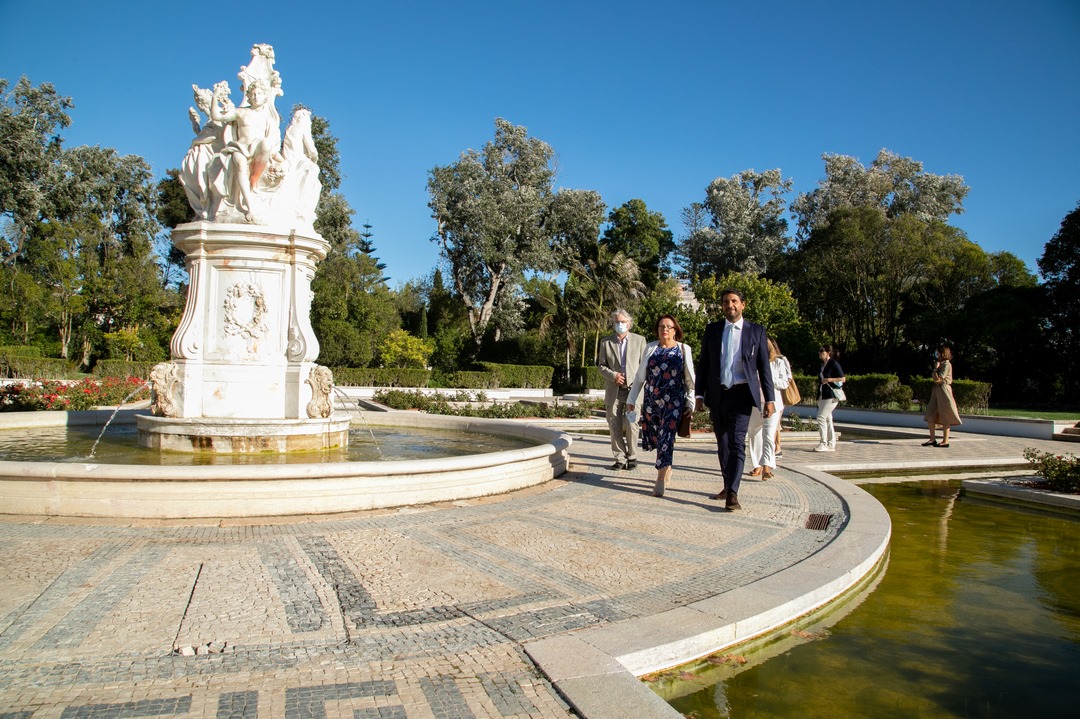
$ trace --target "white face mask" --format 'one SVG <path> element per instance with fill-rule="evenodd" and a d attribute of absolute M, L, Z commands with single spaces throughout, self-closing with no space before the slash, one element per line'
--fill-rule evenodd
<path fill-rule="evenodd" d="M 624 322 L 614 322 L 614 330 L 617 334 L 621 335 L 627 333 L 628 329 L 628 323 Z"/>

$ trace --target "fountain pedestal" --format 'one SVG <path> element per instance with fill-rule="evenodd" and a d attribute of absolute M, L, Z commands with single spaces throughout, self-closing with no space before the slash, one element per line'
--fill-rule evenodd
<path fill-rule="evenodd" d="M 152 381 L 154 390 L 153 417 L 141 417 L 138 423 L 140 445 L 148 448 L 194 452 L 254 452 L 317 449 L 347 445 L 348 417 L 332 418 L 332 375 L 314 362 L 320 348 L 310 324 L 311 284 L 317 262 L 325 257 L 330 244 L 311 229 L 303 230 L 200 221 L 181 225 L 173 230 L 173 243 L 185 253 L 190 285 L 183 317 L 170 345 L 173 361 L 155 366 Z"/>

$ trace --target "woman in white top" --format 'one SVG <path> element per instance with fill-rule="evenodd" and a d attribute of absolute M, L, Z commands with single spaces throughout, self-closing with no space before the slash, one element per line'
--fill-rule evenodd
<path fill-rule="evenodd" d="M 763 419 L 755 411 L 756 421 L 752 421 L 748 435 L 748 456 L 754 469 L 750 472 L 750 476 L 761 476 L 764 481 L 772 477 L 776 466 L 775 443 L 780 420 L 784 410 L 782 392 L 793 379 L 790 364 L 781 353 L 777 344 L 772 338 L 768 338 L 769 356 L 775 395 L 773 399 L 775 410 L 769 418 Z"/>

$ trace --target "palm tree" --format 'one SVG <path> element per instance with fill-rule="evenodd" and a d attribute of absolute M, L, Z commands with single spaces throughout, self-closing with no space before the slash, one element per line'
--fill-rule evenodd
<path fill-rule="evenodd" d="M 640 270 L 636 262 L 621 252 L 616 252 L 597 243 L 591 247 L 575 266 L 571 268 L 568 283 L 574 281 L 583 303 L 582 313 L 594 334 L 594 363 L 598 352 L 600 332 L 607 324 L 607 314 L 617 308 L 636 305 L 645 295 L 645 286 L 640 280 Z M 582 352 L 582 365 L 585 365 L 585 345 L 583 337 Z"/>

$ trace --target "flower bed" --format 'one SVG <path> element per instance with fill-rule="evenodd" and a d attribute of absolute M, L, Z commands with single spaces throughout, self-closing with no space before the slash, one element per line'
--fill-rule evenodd
<path fill-rule="evenodd" d="M 149 398 L 149 388 L 145 381 L 136 377 L 105 377 L 98 380 L 88 378 L 76 381 L 43 380 L 28 382 L 14 382 L 0 387 L 0 411 L 44 411 L 85 410 L 104 405 L 118 405 L 124 402 Z"/>

